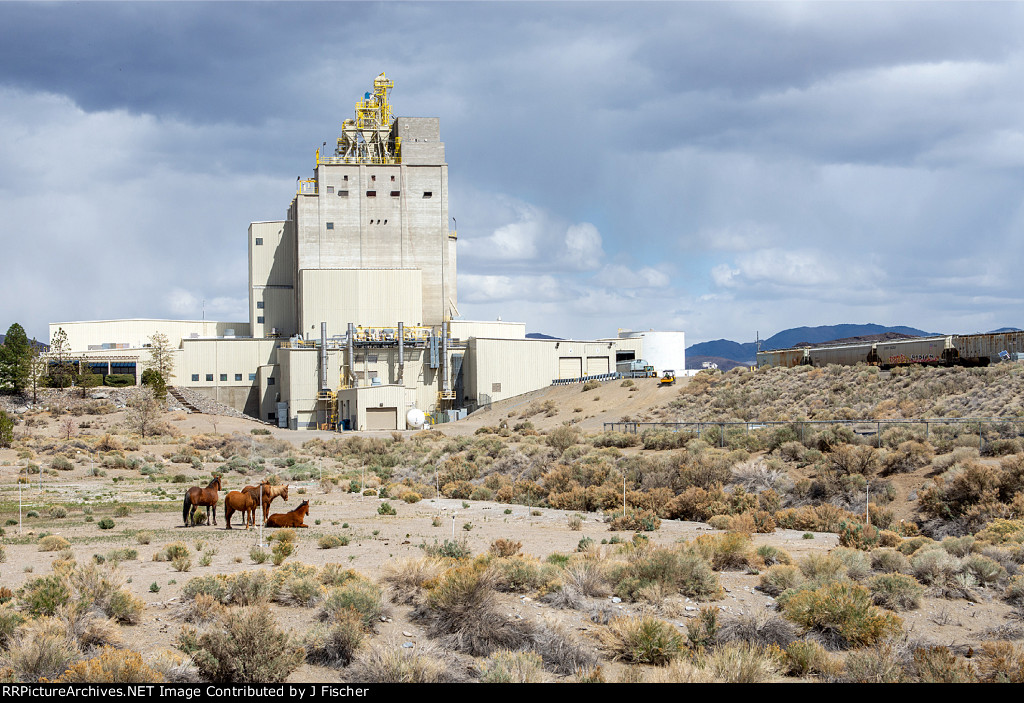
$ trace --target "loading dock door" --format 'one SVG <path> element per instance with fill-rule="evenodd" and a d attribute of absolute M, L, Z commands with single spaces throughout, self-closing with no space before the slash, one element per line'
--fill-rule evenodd
<path fill-rule="evenodd" d="M 559 357 L 559 379 L 565 379 L 578 378 L 582 376 L 582 357 Z"/>
<path fill-rule="evenodd" d="M 587 375 L 591 375 L 609 374 L 609 358 L 604 356 L 599 357 L 587 357 Z"/>
<path fill-rule="evenodd" d="M 366 430 L 397 430 L 397 408 L 366 408 Z"/>

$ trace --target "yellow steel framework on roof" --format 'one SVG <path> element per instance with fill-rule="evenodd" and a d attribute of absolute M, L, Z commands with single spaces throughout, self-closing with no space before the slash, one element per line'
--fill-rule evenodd
<path fill-rule="evenodd" d="M 401 143 L 399 138 L 391 136 L 391 130 L 394 119 L 388 97 L 394 84 L 383 72 L 374 79 L 373 92 L 366 92 L 363 100 L 357 101 L 355 105 L 355 119 L 346 119 L 342 128 L 342 135 L 338 138 L 334 156 L 330 157 L 317 153 L 317 164 L 394 164 L 401 163 Z"/>

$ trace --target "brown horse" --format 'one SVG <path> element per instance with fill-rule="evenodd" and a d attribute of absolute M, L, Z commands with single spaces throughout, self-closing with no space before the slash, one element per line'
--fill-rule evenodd
<path fill-rule="evenodd" d="M 259 502 L 259 487 L 248 486 L 241 491 L 231 491 L 225 496 L 224 512 L 226 524 L 226 529 L 231 530 L 231 517 L 236 511 L 243 512 L 246 530 L 255 525 L 255 512 Z"/>
<path fill-rule="evenodd" d="M 262 496 L 262 506 L 264 523 L 268 518 L 270 505 L 273 500 L 280 496 L 286 501 L 288 500 L 288 485 L 278 486 L 271 485 L 267 480 L 260 483 L 263 489 Z M 259 486 L 246 486 L 243 490 L 255 489 L 259 494 Z"/>
<path fill-rule="evenodd" d="M 218 476 L 213 479 L 205 489 L 194 487 L 190 488 L 185 495 L 183 505 L 183 520 L 186 527 L 192 522 L 192 526 L 195 526 L 194 517 L 197 506 L 209 506 L 212 514 L 212 524 L 216 526 L 216 509 L 218 501 L 218 493 L 221 489 L 221 478 Z"/>
<path fill-rule="evenodd" d="M 269 517 L 265 524 L 266 527 L 279 527 L 306 528 L 310 526 L 303 524 L 304 520 L 309 511 L 309 503 L 307 499 L 301 503 L 295 510 L 282 514 L 274 514 Z"/>

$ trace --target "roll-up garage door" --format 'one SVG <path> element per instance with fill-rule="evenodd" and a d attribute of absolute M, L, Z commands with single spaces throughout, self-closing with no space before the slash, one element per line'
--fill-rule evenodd
<path fill-rule="evenodd" d="M 578 378 L 582 376 L 582 357 L 559 357 L 559 379 Z"/>
<path fill-rule="evenodd" d="M 587 375 L 591 376 L 609 373 L 609 358 L 604 356 L 598 357 L 587 357 Z"/>
<path fill-rule="evenodd" d="M 394 430 L 398 429 L 397 422 L 397 408 L 366 408 L 366 430 Z"/>

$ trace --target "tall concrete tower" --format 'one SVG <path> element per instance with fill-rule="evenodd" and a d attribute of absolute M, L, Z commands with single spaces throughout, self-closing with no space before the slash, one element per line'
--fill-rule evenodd
<path fill-rule="evenodd" d="M 388 97 L 393 84 L 382 72 L 374 81 L 373 90 L 356 103 L 355 118 L 345 120 L 332 155 L 317 152 L 313 177 L 300 182 L 284 223 L 254 223 L 250 228 L 251 310 L 254 336 L 265 336 L 276 326 L 279 334 L 316 334 L 324 321 L 333 335 L 343 333 L 349 323 L 372 327 L 395 327 L 399 321 L 411 325 L 440 325 L 456 306 L 456 233 L 448 228 L 448 170 L 437 118 L 392 117 Z"/>

